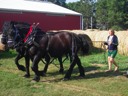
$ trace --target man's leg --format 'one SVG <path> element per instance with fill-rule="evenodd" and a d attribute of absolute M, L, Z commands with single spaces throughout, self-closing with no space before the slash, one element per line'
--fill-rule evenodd
<path fill-rule="evenodd" d="M 108 70 L 111 71 L 112 69 L 112 65 L 111 58 L 112 57 L 108 56 Z"/>
<path fill-rule="evenodd" d="M 116 65 L 115 66 L 115 67 L 114 71 L 118 71 L 118 67 L 119 68 L 117 64 L 114 59 L 115 58 L 110 58 L 111 65 L 112 64 Z"/>

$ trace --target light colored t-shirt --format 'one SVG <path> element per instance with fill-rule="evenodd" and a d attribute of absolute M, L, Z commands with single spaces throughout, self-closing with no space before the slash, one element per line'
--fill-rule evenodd
<path fill-rule="evenodd" d="M 108 44 L 110 44 L 112 41 L 113 36 L 110 36 L 108 40 Z"/>

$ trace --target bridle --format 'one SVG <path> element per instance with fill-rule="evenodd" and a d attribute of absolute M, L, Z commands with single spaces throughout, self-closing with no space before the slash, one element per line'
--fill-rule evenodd
<path fill-rule="evenodd" d="M 41 47 L 40 46 L 36 41 L 35 43 L 35 38 L 38 31 L 37 32 L 37 27 L 39 24 L 40 23 L 35 24 L 34 22 L 33 25 L 30 26 L 30 30 L 29 31 L 24 39 L 25 46 L 26 44 L 28 46 L 29 44 L 29 46 L 33 44 L 37 47 Z"/>
<path fill-rule="evenodd" d="M 9 28 L 8 29 L 8 33 L 7 31 L 6 37 L 8 38 L 7 42 L 10 43 L 14 44 L 13 45 L 13 48 L 16 48 L 23 45 L 24 44 L 23 39 L 24 39 L 23 36 L 22 37 L 19 30 L 23 28 L 21 27 L 19 28 L 18 26 L 14 24 L 15 25 L 12 24 L 11 26 L 11 23 Z M 29 27 L 22 27 L 27 29 Z"/>

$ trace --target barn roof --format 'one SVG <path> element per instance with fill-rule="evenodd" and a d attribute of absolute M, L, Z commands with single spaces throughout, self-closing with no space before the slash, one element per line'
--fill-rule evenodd
<path fill-rule="evenodd" d="M 83 15 L 79 13 L 68 9 L 52 3 L 50 2 L 41 1 L 43 2 L 36 1 L 24 0 L 0 0 L 0 11 L 4 12 L 5 11 L 16 11 L 20 12 L 18 11 L 22 12 L 26 11 L 29 12 L 27 11 L 32 12 L 48 13 L 61 14 L 77 15 Z"/>

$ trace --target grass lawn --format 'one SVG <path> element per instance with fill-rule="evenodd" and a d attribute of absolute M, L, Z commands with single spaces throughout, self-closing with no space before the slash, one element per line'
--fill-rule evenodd
<path fill-rule="evenodd" d="M 105 70 L 109 67 L 107 67 L 107 63 L 105 61 L 104 53 L 92 53 L 91 55 L 85 56 L 80 56 L 83 67 L 84 65 L 86 77 L 84 78 L 78 78 L 79 72 L 77 66 L 75 66 L 75 67 L 72 74 L 71 80 L 67 81 L 61 81 L 64 76 L 64 74 L 59 74 L 58 70 L 59 64 L 58 66 L 58 62 L 56 59 L 49 67 L 46 77 L 41 77 L 41 78 L 40 82 L 32 82 L 32 78 L 34 77 L 34 74 L 31 70 L 31 77 L 29 78 L 25 78 L 22 76 L 26 73 L 17 69 L 16 65 L 14 63 L 16 52 L 11 50 L 8 52 L 1 52 L 0 55 L 0 96 L 128 96 L 128 78 L 125 77 L 121 74 L 127 70 L 128 66 L 128 57 L 117 54 L 116 60 L 119 66 L 120 72 L 118 73 L 111 72 L 106 74 Z M 64 62 L 65 73 L 66 72 L 69 66 L 69 59 Z M 39 67 L 40 70 L 43 69 L 44 65 L 41 61 Z M 20 59 L 20 64 L 24 64 L 24 59 L 22 59 L 21 61 Z M 114 65 L 113 68 L 114 70 Z"/>

